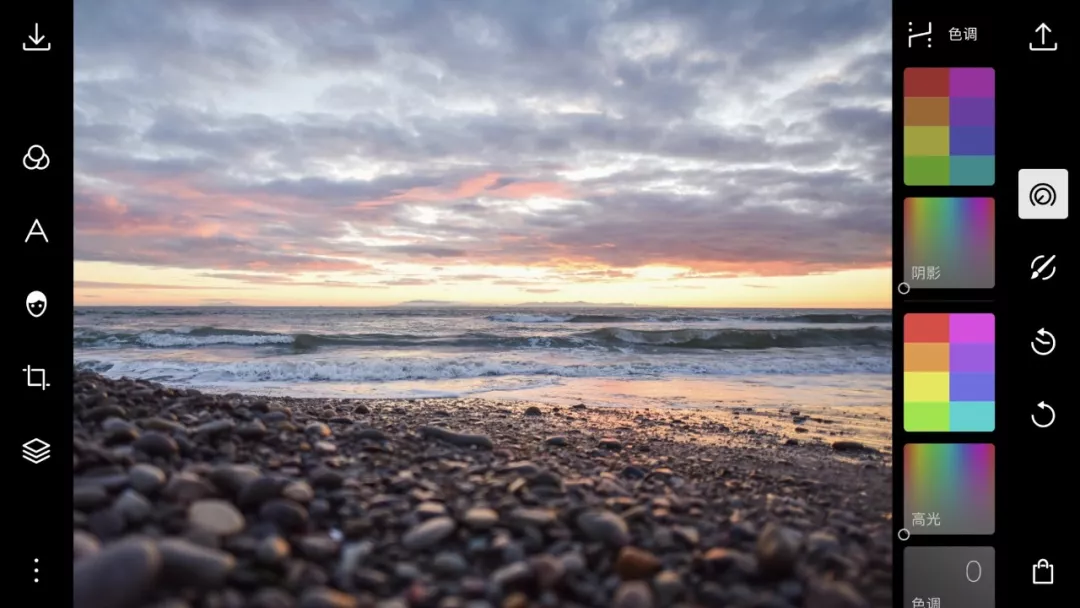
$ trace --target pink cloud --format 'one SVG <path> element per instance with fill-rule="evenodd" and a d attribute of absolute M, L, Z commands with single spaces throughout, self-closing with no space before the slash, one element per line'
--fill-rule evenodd
<path fill-rule="evenodd" d="M 361 208 L 375 208 L 403 202 L 443 202 L 470 199 L 485 195 L 502 198 L 519 199 L 527 199 L 537 197 L 568 198 L 572 195 L 569 188 L 565 184 L 544 181 L 526 182 L 513 182 L 496 188 L 503 176 L 494 172 L 488 172 L 473 178 L 466 179 L 449 188 L 427 187 L 415 187 L 380 199 L 357 202 L 356 207 Z"/>
<path fill-rule="evenodd" d="M 242 213 L 258 203 L 252 200 L 200 194 L 198 198 L 204 203 L 193 206 L 183 200 L 171 199 L 172 205 L 138 206 L 125 204 L 116 196 L 80 192 L 75 195 L 74 208 L 77 244 L 95 251 L 105 258 L 151 265 L 285 273 L 359 271 L 371 268 L 337 252 L 320 247 L 320 238 L 296 240 L 266 238 L 261 232 L 260 214 Z M 195 194 L 199 190 L 175 183 L 178 199 Z"/>
<path fill-rule="evenodd" d="M 855 231 L 823 238 L 795 223 L 781 224 L 768 244 L 741 238 L 752 232 L 727 223 L 705 226 L 681 214 L 678 206 L 659 212 L 645 208 L 641 220 L 604 221 L 588 227 L 557 221 L 551 229 L 516 226 L 511 233 L 498 218 L 473 210 L 480 222 L 439 224 L 431 241 L 418 240 L 414 234 L 384 237 L 400 241 L 394 246 L 373 247 L 343 239 L 348 222 L 367 228 L 401 220 L 392 207 L 413 202 L 458 202 L 484 196 L 522 200 L 534 197 L 569 198 L 576 195 L 595 201 L 595 195 L 574 192 L 566 185 L 548 180 L 515 181 L 491 170 L 441 187 L 414 187 L 350 205 L 350 193 L 370 190 L 370 185 L 332 187 L 318 182 L 287 185 L 265 184 L 240 193 L 197 174 L 179 172 L 166 177 L 128 172 L 110 173 L 108 181 L 125 180 L 109 194 L 76 190 L 74 201 L 77 253 L 86 252 L 84 259 L 103 259 L 161 266 L 282 273 L 356 271 L 372 268 L 351 258 L 430 261 L 434 257 L 448 264 L 484 264 L 530 266 L 575 274 L 578 281 L 609 281 L 630 278 L 620 270 L 661 264 L 719 276 L 794 276 L 856 268 L 887 267 L 889 251 L 869 252 L 875 236 Z M 862 255 L 837 256 L 833 244 L 839 237 L 861 247 Z M 441 239 L 445 234 L 470 237 L 456 241 Z M 800 244 L 791 253 L 784 245 L 797 239 Z M 667 229 L 641 230 L 647 224 Z M 753 223 L 754 217 L 739 222 Z"/>
<path fill-rule="evenodd" d="M 141 236 L 188 236 L 209 237 L 221 233 L 221 227 L 218 223 L 200 219 L 191 215 L 182 213 L 167 215 L 155 212 L 135 212 L 127 205 L 114 196 L 84 195 L 74 205 L 77 230 L 85 234 L 109 235 L 122 237 Z"/>
<path fill-rule="evenodd" d="M 503 198 L 516 199 L 525 199 L 537 197 L 542 197 L 566 199 L 572 196 L 570 190 L 563 184 L 555 182 L 515 182 L 491 191 L 492 195 Z"/>

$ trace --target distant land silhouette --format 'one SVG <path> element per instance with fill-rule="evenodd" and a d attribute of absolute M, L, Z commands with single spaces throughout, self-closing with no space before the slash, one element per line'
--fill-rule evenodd
<path fill-rule="evenodd" d="M 393 306 L 410 307 L 470 307 L 474 308 L 501 307 L 554 308 L 627 308 L 638 307 L 634 304 L 624 303 L 596 303 L 583 301 L 565 302 L 528 302 L 511 305 L 485 304 L 435 300 L 412 300 L 399 303 Z"/>

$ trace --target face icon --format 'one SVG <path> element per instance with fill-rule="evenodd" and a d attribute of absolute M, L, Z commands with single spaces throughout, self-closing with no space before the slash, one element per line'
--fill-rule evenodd
<path fill-rule="evenodd" d="M 30 315 L 35 318 L 40 317 L 45 313 L 47 302 L 46 296 L 41 291 L 33 291 L 26 297 L 26 307 Z"/>

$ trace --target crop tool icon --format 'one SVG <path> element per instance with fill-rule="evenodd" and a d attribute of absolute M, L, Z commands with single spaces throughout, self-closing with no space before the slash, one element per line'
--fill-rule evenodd
<path fill-rule="evenodd" d="M 22 445 L 23 449 L 23 458 L 28 461 L 34 464 L 39 464 L 50 458 L 50 451 L 51 445 L 39 439 L 35 438 Z"/>
<path fill-rule="evenodd" d="M 31 366 L 28 366 L 22 370 L 27 375 L 27 386 L 30 387 L 40 388 L 44 390 L 51 385 L 45 380 L 45 370 L 42 368 L 35 368 Z"/>

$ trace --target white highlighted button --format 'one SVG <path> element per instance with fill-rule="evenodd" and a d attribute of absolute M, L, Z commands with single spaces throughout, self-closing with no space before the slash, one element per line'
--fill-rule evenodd
<path fill-rule="evenodd" d="M 1064 169 L 1020 169 L 1018 176 L 1018 212 L 1020 219 L 1053 219 L 1062 220 L 1068 218 L 1068 171 Z"/>

